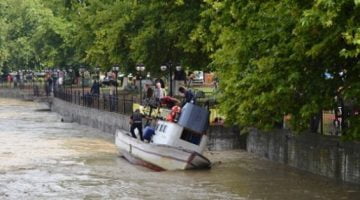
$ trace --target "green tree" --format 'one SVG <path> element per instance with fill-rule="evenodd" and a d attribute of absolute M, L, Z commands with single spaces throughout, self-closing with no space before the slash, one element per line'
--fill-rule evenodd
<path fill-rule="evenodd" d="M 337 1 L 326 0 L 313 2 L 309 1 L 271 1 L 261 2 L 253 0 L 245 1 L 217 1 L 207 0 L 207 8 L 202 13 L 203 18 L 197 29 L 193 33 L 194 38 L 203 42 L 204 46 L 203 50 L 211 53 L 212 63 L 220 74 L 221 80 L 221 107 L 227 116 L 230 122 L 242 125 L 270 129 L 286 115 L 291 115 L 294 128 L 301 130 L 308 127 L 310 119 L 322 109 L 332 109 L 336 103 L 335 96 L 339 95 L 354 102 L 359 106 L 358 94 L 359 66 L 358 55 L 359 47 L 358 43 L 359 17 L 359 5 L 354 1 L 349 0 Z M 326 78 L 324 74 L 331 74 L 331 79 Z M 359 124 L 351 123 L 354 128 Z"/>
<path fill-rule="evenodd" d="M 48 67 L 59 66 L 66 60 L 64 57 L 64 49 L 67 45 L 67 40 L 70 36 L 71 30 L 65 20 L 54 16 L 52 10 L 44 7 L 40 0 L 14 0 L 12 1 L 5 1 L 0 8 L 2 21 L 7 21 L 12 23 L 4 24 L 5 29 L 2 29 L 2 34 L 1 34 L 3 41 L 7 41 L 0 47 L 7 50 L 2 50 L 2 55 L 7 55 L 1 57 L 1 61 L 7 63 L 11 69 L 15 70 L 20 69 L 32 69 L 40 65 L 41 63 Z"/>

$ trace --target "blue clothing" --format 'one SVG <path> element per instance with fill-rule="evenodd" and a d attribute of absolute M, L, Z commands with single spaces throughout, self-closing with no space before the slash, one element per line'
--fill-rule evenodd
<path fill-rule="evenodd" d="M 183 107 L 186 103 L 194 103 L 195 105 L 196 101 L 195 96 L 191 90 L 189 90 L 185 91 L 185 95 L 184 93 L 185 98 L 184 102 L 182 104 Z"/>
<path fill-rule="evenodd" d="M 100 84 L 96 82 L 92 85 L 91 90 L 91 94 L 95 94 L 99 95 L 100 93 Z"/>

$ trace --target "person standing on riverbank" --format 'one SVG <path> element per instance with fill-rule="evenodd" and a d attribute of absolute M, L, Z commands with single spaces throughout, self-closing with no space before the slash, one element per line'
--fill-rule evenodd
<path fill-rule="evenodd" d="M 12 75 L 10 73 L 9 75 L 8 73 L 7 78 L 8 87 L 11 88 L 12 83 L 13 79 Z"/>
<path fill-rule="evenodd" d="M 97 80 L 94 80 L 93 84 L 90 91 L 91 95 L 99 96 L 100 94 L 100 87 L 101 87 L 100 83 L 97 82 Z"/>
<path fill-rule="evenodd" d="M 173 95 L 177 96 L 179 95 L 178 90 L 181 86 L 185 86 L 186 84 L 186 74 L 184 70 L 182 69 L 178 70 L 175 70 L 174 75 L 174 83 L 176 83 L 172 86 L 173 88 L 174 93 Z"/>
<path fill-rule="evenodd" d="M 180 87 L 179 90 L 180 93 L 183 94 L 185 99 L 184 100 L 181 106 L 182 107 L 187 103 L 194 103 L 195 105 L 196 101 L 195 96 L 192 91 L 183 87 Z"/>
<path fill-rule="evenodd" d="M 189 88 L 192 87 L 195 77 L 195 74 L 193 72 L 189 72 L 188 75 L 187 87 Z"/>
<path fill-rule="evenodd" d="M 45 78 L 45 90 L 46 96 L 49 96 L 52 90 L 53 82 L 51 75 L 52 74 L 47 74 Z"/>
<path fill-rule="evenodd" d="M 161 100 L 166 96 L 166 93 L 164 87 L 163 89 L 160 82 L 158 82 L 157 81 L 156 86 L 154 93 L 155 98 L 158 105 L 160 105 Z"/>

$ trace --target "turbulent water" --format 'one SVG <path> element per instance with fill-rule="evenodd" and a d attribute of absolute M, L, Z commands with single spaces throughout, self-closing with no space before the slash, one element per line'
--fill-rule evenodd
<path fill-rule="evenodd" d="M 127 161 L 120 157 L 114 145 L 114 139 L 112 135 L 74 123 L 62 123 L 58 115 L 44 110 L 45 106 L 25 101 L 5 99 L 0 99 L 0 199 L 272 199 L 276 200 L 285 199 L 360 199 L 360 186 L 337 183 L 330 179 L 317 176 L 268 161 L 262 160 L 240 151 L 214 152 L 208 152 L 207 155 L 214 163 L 212 170 L 176 171 L 154 172 L 143 167 L 131 165 Z"/>

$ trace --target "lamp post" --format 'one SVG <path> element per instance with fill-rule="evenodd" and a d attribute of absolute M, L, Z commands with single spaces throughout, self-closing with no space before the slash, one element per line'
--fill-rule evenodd
<path fill-rule="evenodd" d="M 140 77 L 139 75 L 140 81 L 140 87 L 139 85 L 140 93 L 140 104 L 142 104 L 142 72 L 144 72 L 146 68 L 145 68 L 144 64 L 138 64 L 136 67 L 137 72 L 138 70 Z"/>
<path fill-rule="evenodd" d="M 165 65 L 160 66 L 160 68 L 163 72 L 164 71 L 168 70 L 169 72 L 169 84 L 170 90 L 169 95 L 172 96 L 173 96 L 173 83 L 172 78 L 173 68 L 174 66 L 172 62 L 170 62 Z M 179 71 L 183 68 L 179 65 L 175 67 L 177 71 Z"/>
<path fill-rule="evenodd" d="M 112 69 L 115 73 L 115 93 L 117 97 L 118 95 L 118 88 L 117 90 L 118 85 L 117 81 L 119 68 L 118 66 L 114 66 L 113 68 L 112 66 Z"/>

